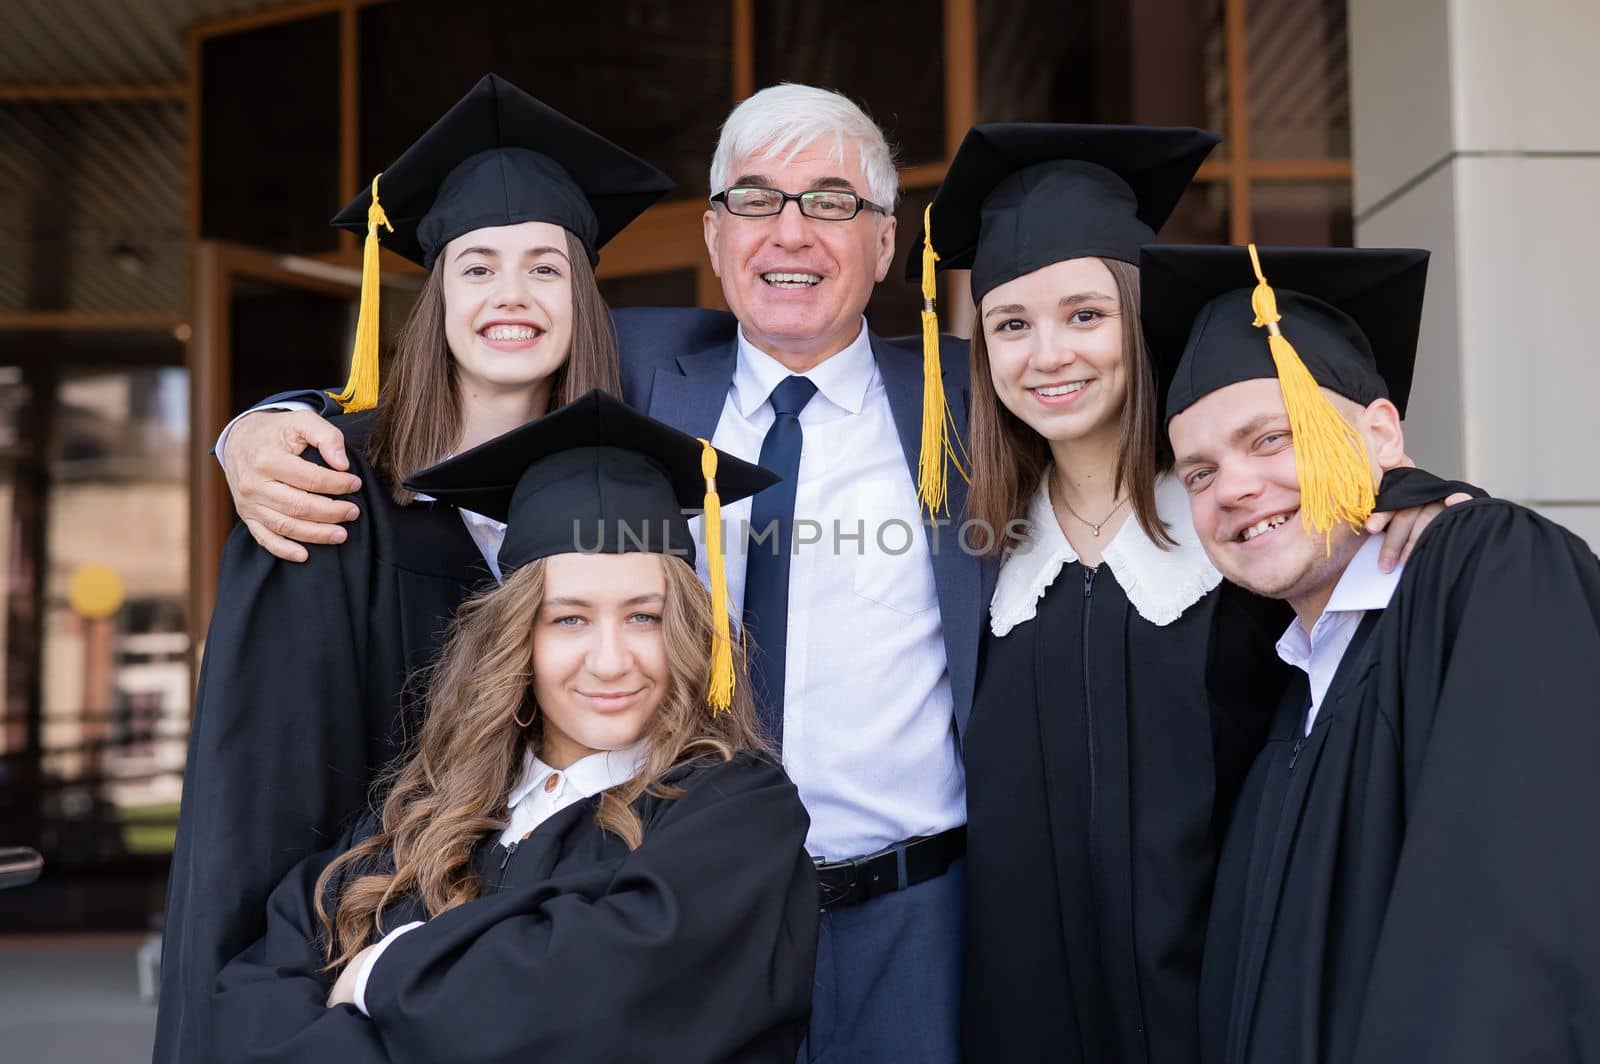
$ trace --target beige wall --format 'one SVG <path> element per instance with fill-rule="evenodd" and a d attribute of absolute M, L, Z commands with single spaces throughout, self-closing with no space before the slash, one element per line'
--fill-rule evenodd
<path fill-rule="evenodd" d="M 1367 246 L 1419 246 L 1434 250 L 1416 381 L 1407 423 L 1408 440 L 1419 462 L 1444 473 L 1463 475 L 1502 496 L 1531 504 L 1600 546 L 1600 334 L 1595 327 L 1600 288 L 1600 3 L 1594 0 L 1350 0 L 1350 31 L 1356 243 Z"/>

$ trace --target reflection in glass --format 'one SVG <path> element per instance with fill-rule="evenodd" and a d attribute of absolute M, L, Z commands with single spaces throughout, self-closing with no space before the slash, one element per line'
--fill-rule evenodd
<path fill-rule="evenodd" d="M 67 371 L 57 392 L 57 427 L 49 464 L 42 700 L 43 794 L 44 848 L 72 862 L 171 850 L 190 707 L 186 597 L 188 583 L 187 374 L 172 368 Z M 85 591 L 87 575 L 108 570 L 115 575 L 98 603 Z"/>
<path fill-rule="evenodd" d="M 1247 6 L 1248 68 L 1251 155 L 1258 158 L 1344 158 L 1350 155 L 1347 0 L 1250 0 Z"/>

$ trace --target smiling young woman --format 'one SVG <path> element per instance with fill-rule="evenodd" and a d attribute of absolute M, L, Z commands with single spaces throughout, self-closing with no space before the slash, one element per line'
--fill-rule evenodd
<path fill-rule="evenodd" d="M 222 965 L 262 932 L 267 894 L 299 858 L 325 847 L 366 805 L 370 782 L 396 757 L 420 724 L 421 702 L 409 679 L 432 660 L 449 619 L 469 593 L 498 575 L 499 525 L 484 517 L 417 498 L 404 480 L 430 464 L 516 426 L 589 389 L 618 390 L 617 346 L 592 272 L 600 246 L 671 185 L 656 170 L 492 75 L 479 84 L 334 221 L 369 233 L 369 264 L 376 269 L 378 242 L 427 268 L 428 280 L 404 331 L 376 410 L 360 408 L 376 385 L 375 307 L 364 307 L 341 427 L 360 489 L 348 498 L 361 509 L 341 545 L 312 547 L 305 565 L 278 561 L 238 526 L 226 546 L 193 722 L 167 905 L 156 1058 L 186 1063 L 220 1059 L 209 1049 L 211 988 Z M 497 139 L 501 129 L 519 131 L 517 139 Z"/>
<path fill-rule="evenodd" d="M 795 788 L 761 741 L 744 662 L 728 636 L 725 588 L 699 582 L 685 509 L 738 501 L 777 478 L 596 393 L 418 475 L 413 487 L 505 521 L 505 584 L 465 603 L 429 678 L 425 719 L 412 754 L 388 777 L 379 810 L 363 818 L 336 847 L 301 864 L 272 895 L 266 934 L 223 971 L 216 1000 L 217 1059 L 259 1064 L 338 1058 L 351 1064 L 397 1059 L 384 1046 L 404 1045 L 404 1060 L 742 1060 L 792 1064 L 809 1009 L 819 915 L 817 875 L 803 846 L 809 821 Z M 579 527 L 607 532 L 592 553 L 574 550 Z M 661 529 L 644 550 L 635 531 Z"/>

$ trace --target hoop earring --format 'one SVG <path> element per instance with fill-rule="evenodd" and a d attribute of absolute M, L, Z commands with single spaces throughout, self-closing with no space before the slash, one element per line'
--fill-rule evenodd
<path fill-rule="evenodd" d="M 529 728 L 534 722 L 537 716 L 537 706 L 533 705 L 528 721 L 523 721 L 520 716 L 520 708 L 513 713 L 513 720 L 519 727 L 525 730 Z"/>

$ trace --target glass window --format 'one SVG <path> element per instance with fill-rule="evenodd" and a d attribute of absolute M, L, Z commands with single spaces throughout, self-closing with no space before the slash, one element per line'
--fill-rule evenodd
<path fill-rule="evenodd" d="M 1229 239 L 1229 191 L 1226 182 L 1195 182 L 1186 190 L 1174 211 L 1158 234 L 1161 243 L 1204 244 L 1226 243 Z"/>
<path fill-rule="evenodd" d="M 187 372 L 177 368 L 124 369 L 68 369 L 61 377 L 56 396 L 56 429 L 49 459 L 41 725 L 43 842 L 56 860 L 68 865 L 171 850 L 190 707 L 186 598 L 188 585 Z"/>
<path fill-rule="evenodd" d="M 201 53 L 202 85 L 200 121 L 202 235 L 279 251 L 304 253 L 337 248 L 337 232 L 326 224 L 347 197 L 339 187 L 339 54 L 337 15 L 293 21 L 205 40 Z"/>
<path fill-rule="evenodd" d="M 677 198 L 705 197 L 706 173 L 718 131 L 732 100 L 731 9 L 726 2 L 685 7 L 634 0 L 591 0 L 587 3 L 530 5 L 522 0 L 454 0 L 447 4 L 378 4 L 360 10 L 361 124 L 360 165 L 367 176 L 385 167 L 487 71 L 493 70 L 545 102 L 662 169 L 678 183 Z"/>
<path fill-rule="evenodd" d="M 1248 72 L 1251 154 L 1258 158 L 1303 158 L 1348 157 L 1350 153 L 1350 112 L 1348 74 L 1347 0 L 1250 0 L 1247 6 Z"/>
<path fill-rule="evenodd" d="M 943 7 L 923 0 L 879 0 L 870 4 L 852 0 L 765 0 L 755 6 L 755 83 L 759 88 L 787 80 L 838 90 L 864 106 L 898 150 L 902 166 L 942 160 L 945 156 Z"/>
<path fill-rule="evenodd" d="M 1349 247 L 1354 243 L 1350 185 L 1346 182 L 1258 182 L 1252 182 L 1253 239 L 1260 244 Z"/>

